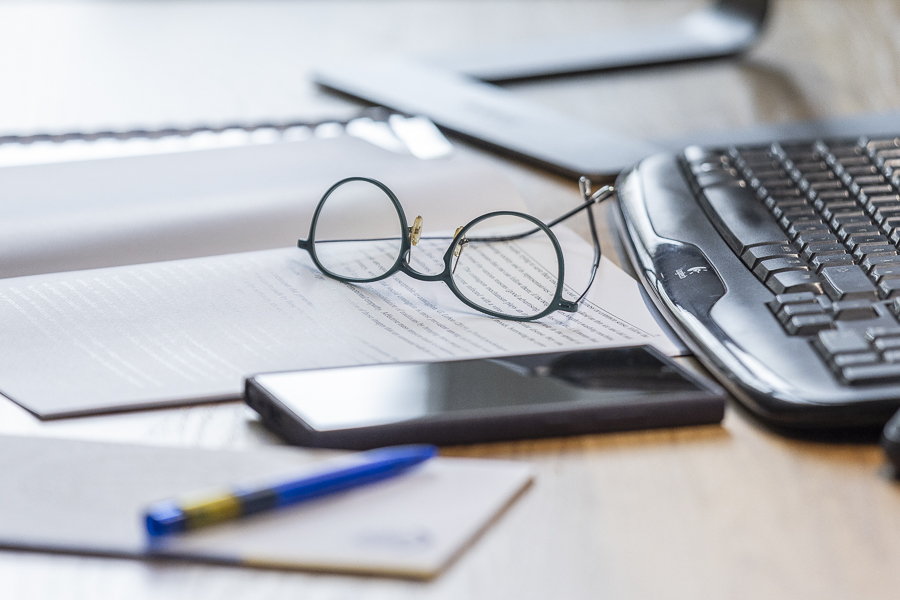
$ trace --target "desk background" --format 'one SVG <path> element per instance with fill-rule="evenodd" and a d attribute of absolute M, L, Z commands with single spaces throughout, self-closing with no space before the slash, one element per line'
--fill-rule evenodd
<path fill-rule="evenodd" d="M 732 404 L 723 425 L 457 448 L 447 453 L 532 461 L 537 470 L 537 484 L 441 577 L 430 583 L 0 551 L 0 596 L 7 598 L 173 599 L 538 598 L 896 598 L 900 584 L 900 484 L 893 480 L 873 440 L 801 440 L 777 436 Z M 426 54 L 533 37 L 596 32 L 672 18 L 703 2 L 408 1 L 0 3 L 0 135 L 312 118 L 350 113 L 355 105 L 319 92 L 308 80 L 309 69 L 323 61 L 377 53 Z M 665 137 L 766 123 L 900 109 L 900 5 L 892 1 L 777 1 L 763 42 L 743 58 L 516 84 L 513 89 L 534 101 L 588 121 L 638 136 Z M 244 448 L 276 443 L 238 403 L 42 424 L 11 403 L 0 402 L 0 432 L 219 448 Z M 514 180 L 534 212 L 547 215 L 578 200 L 573 182 L 491 157 Z M 607 255 L 615 255 L 614 238 L 606 227 L 604 245 Z"/>

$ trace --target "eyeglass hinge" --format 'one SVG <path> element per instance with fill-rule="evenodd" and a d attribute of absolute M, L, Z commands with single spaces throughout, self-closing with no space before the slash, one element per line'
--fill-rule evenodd
<path fill-rule="evenodd" d="M 616 191 L 615 187 L 611 185 L 604 185 L 594 192 L 592 189 L 592 181 L 583 175 L 579 180 L 579 189 L 585 201 L 592 200 L 598 203 L 611 195 Z"/>
<path fill-rule="evenodd" d="M 558 309 L 567 312 L 577 312 L 578 308 L 578 302 L 571 302 L 562 300 L 559 302 Z"/>

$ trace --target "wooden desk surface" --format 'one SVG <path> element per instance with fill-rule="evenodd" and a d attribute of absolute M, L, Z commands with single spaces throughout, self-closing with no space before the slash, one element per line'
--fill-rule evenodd
<path fill-rule="evenodd" d="M 870 441 L 812 441 L 779 437 L 731 406 L 723 425 L 453 448 L 447 454 L 528 460 L 536 466 L 537 483 L 442 576 L 428 583 L 366 578 L 0 551 L 0 598 L 267 599 L 434 598 L 896 598 L 900 587 L 900 484 L 891 477 L 878 446 Z M 319 93 L 306 79 L 307 70 L 321 60 L 378 51 L 425 54 L 467 45 L 625 26 L 680 15 L 698 2 L 535 2 L 139 3 L 49 6 L 0 5 L 0 76 L 6 90 L 0 97 L 0 133 L 67 129 L 98 122 L 111 126 L 301 117 L 345 109 L 348 103 Z M 900 9 L 894 1 L 778 1 L 764 41 L 744 59 L 536 82 L 514 86 L 523 95 L 569 114 L 625 132 L 651 137 L 815 117 L 900 109 L 899 55 Z M 259 427 L 248 408 L 235 404 L 42 423 L 10 403 L 0 402 L 0 432 L 207 447 L 247 448 L 278 442 Z M 537 213 L 549 213 L 575 195 L 573 183 L 497 159 Z M 607 255 L 615 250 L 607 231 Z"/>

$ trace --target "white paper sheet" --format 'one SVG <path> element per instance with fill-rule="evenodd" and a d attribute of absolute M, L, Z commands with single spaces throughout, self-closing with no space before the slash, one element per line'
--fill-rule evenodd
<path fill-rule="evenodd" d="M 239 398 L 244 377 L 260 372 L 376 363 L 503 355 L 593 347 L 651 344 L 670 354 L 677 351 L 652 318 L 640 296 L 636 282 L 604 259 L 591 292 L 575 314 L 558 312 L 536 322 L 522 323 L 490 318 L 463 305 L 442 282 L 420 282 L 401 274 L 373 284 L 349 285 L 322 276 L 304 251 L 293 248 L 0 280 L 0 320 L 5 328 L 0 348 L 0 392 L 44 418 L 115 410 Z M 592 254 L 589 244 L 560 228 L 568 272 L 588 273 Z"/>

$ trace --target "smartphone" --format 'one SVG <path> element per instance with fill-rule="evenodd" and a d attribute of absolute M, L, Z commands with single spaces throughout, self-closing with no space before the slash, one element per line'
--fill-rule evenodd
<path fill-rule="evenodd" d="M 724 412 L 725 393 L 716 383 L 682 368 L 650 346 L 500 357 L 492 359 L 418 363 L 387 364 L 260 374 L 246 379 L 245 402 L 261 415 L 262 424 L 289 443 L 309 447 L 363 449 L 407 443 L 462 444 L 721 422 Z"/>

